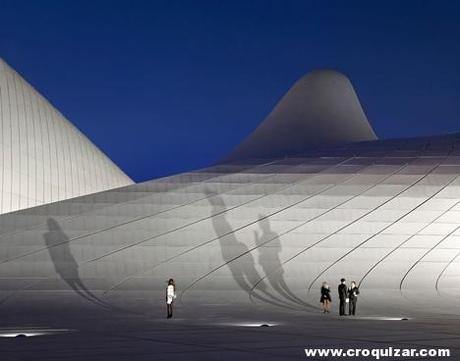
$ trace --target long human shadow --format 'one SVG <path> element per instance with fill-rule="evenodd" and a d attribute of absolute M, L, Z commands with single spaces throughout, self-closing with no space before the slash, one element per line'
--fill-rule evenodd
<path fill-rule="evenodd" d="M 60 277 L 76 294 L 88 301 L 102 307 L 113 310 L 114 307 L 100 299 L 89 290 L 87 288 L 81 279 L 79 273 L 79 266 L 72 253 L 70 247 L 69 237 L 64 232 L 58 222 L 52 218 L 47 218 L 47 224 L 48 232 L 44 233 L 43 236 L 45 243 L 56 272 Z"/>
<path fill-rule="evenodd" d="M 293 293 L 288 286 L 284 278 L 284 270 L 279 255 L 282 249 L 279 235 L 271 229 L 269 220 L 266 216 L 259 215 L 259 224 L 262 231 L 261 235 L 256 231 L 254 231 L 254 236 L 259 254 L 258 261 L 264 272 L 268 281 L 274 290 L 281 296 L 293 302 L 309 307 L 312 306 L 308 304 Z"/>
<path fill-rule="evenodd" d="M 232 228 L 222 211 L 227 208 L 223 200 L 219 195 L 206 189 L 206 193 L 211 196 L 208 199 L 213 207 L 213 214 L 218 214 L 217 216 L 211 217 L 214 230 L 218 236 L 222 235 L 219 240 L 222 256 L 226 265 L 229 267 L 233 278 L 240 288 L 256 299 L 279 307 L 288 308 L 292 308 L 282 300 L 269 293 L 266 289 L 266 284 L 262 283 L 259 289 L 262 295 L 251 293 L 253 287 L 261 278 L 259 273 L 256 269 L 254 259 L 247 245 L 237 240 Z M 237 259 L 240 262 L 232 262 Z"/>

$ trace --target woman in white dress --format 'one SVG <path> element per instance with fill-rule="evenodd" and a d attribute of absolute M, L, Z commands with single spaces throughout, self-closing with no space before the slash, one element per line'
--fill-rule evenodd
<path fill-rule="evenodd" d="M 166 291 L 166 295 L 167 313 L 167 318 L 172 318 L 173 314 L 173 304 L 174 300 L 176 297 L 175 283 L 173 279 L 169 279 L 168 284 Z"/>

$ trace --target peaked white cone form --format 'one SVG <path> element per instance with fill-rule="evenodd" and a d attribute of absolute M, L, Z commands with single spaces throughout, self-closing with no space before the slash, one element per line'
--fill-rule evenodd
<path fill-rule="evenodd" d="M 224 161 L 230 161 L 254 158 L 280 157 L 297 154 L 311 147 L 333 145 L 344 143 L 377 139 L 376 135 L 369 123 L 351 83 L 346 76 L 336 71 L 330 70 L 318 70 L 310 73 L 298 80 L 255 131 L 246 138 Z"/>
<path fill-rule="evenodd" d="M 14 211 L 132 184 L 132 180 L 98 148 L 54 107 L 49 101 L 37 92 L 34 88 L 6 63 L 0 59 L 0 214 Z"/>

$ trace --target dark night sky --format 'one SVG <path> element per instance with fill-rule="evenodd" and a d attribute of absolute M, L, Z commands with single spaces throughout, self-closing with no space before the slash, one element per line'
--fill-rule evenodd
<path fill-rule="evenodd" d="M 250 1 L 180 1 L 132 0 L 128 1 L 0 0 L 0 55 L 42 93 L 133 179 L 139 181 L 202 167 L 214 162 L 228 152 L 258 125 L 297 78 L 316 68 L 333 68 L 343 72 L 351 79 L 369 119 L 380 138 L 384 138 L 460 131 L 460 1 Z"/>

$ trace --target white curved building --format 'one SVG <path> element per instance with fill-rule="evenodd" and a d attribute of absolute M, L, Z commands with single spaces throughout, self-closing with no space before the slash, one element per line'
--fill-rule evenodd
<path fill-rule="evenodd" d="M 305 150 L 286 158 L 276 133 L 264 133 L 247 139 L 259 139 L 253 148 L 259 157 L 266 154 L 257 145 L 270 145 L 272 140 L 279 145 L 267 159 L 250 160 L 252 154 L 238 153 L 238 161 L 219 164 L 208 168 L 20 211 L 0 217 L 0 304 L 7 309 L 27 308 L 31 301 L 45 309 L 63 303 L 79 309 L 81 302 L 98 307 L 117 307 L 132 311 L 143 311 L 163 302 L 165 282 L 170 276 L 178 280 L 180 305 L 194 313 L 204 304 L 228 316 L 242 309 L 272 307 L 281 312 L 288 310 L 317 311 L 320 284 L 326 279 L 333 286 L 342 277 L 356 281 L 362 288 L 361 312 L 369 314 L 454 314 L 460 312 L 460 306 L 451 300 L 460 296 L 460 139 L 458 135 L 394 140 L 377 140 L 356 102 L 341 109 L 354 109 L 353 114 L 341 114 L 341 128 L 348 122 L 359 136 L 370 140 L 352 143 L 353 134 L 341 133 L 345 145 L 311 146 L 306 140 L 314 138 L 316 117 L 306 116 L 304 127 L 311 132 L 293 136 L 299 141 L 305 136 Z M 76 149 L 60 161 L 67 166 L 85 159 Z M 97 170 L 94 166 L 81 174 L 78 191 L 83 192 L 87 175 Z M 320 84 L 331 80 L 331 73 L 325 73 L 314 81 Z M 319 127 L 317 139 L 328 135 L 324 127 Z M 27 150 L 26 146 L 15 145 L 14 154 Z M 323 93 L 324 99 L 341 99 L 334 94 Z M 279 127 L 269 116 L 270 130 Z M 56 188 L 49 187 L 49 197 L 56 196 Z M 54 179 L 46 162 L 47 179 Z M 13 84 L 14 74 L 8 73 L 8 84 Z M 121 184 L 128 180 L 115 171 Z M 69 185 L 69 175 L 64 171 L 65 184 Z M 63 132 L 65 126 L 60 122 L 55 126 Z M 339 83 L 350 89 L 340 75 Z M 332 105 L 325 113 L 334 114 Z M 66 171 L 78 171 L 79 166 Z M 246 149 L 253 147 L 248 140 Z M 331 125 L 336 121 L 324 119 Z"/>
<path fill-rule="evenodd" d="M 448 347 L 457 353 L 460 315 L 460 134 L 392 140 L 377 140 L 344 76 L 322 71 L 304 78 L 286 98 L 301 109 L 278 108 L 255 133 L 224 162 L 207 168 L 52 203 L 0 215 L 0 339 L 2 360 L 62 359 L 69 360 L 201 360 L 278 361 L 306 359 L 303 351 L 310 347 L 362 349 Z M 59 115 L 19 79 L 26 100 L 26 114 L 39 110 L 32 124 L 39 124 L 37 140 L 47 135 L 46 125 L 79 140 L 100 157 L 98 163 L 113 171 L 104 157 L 65 121 L 44 122 L 44 111 Z M 69 182 L 84 158 L 77 146 L 61 159 L 32 142 L 32 148 L 48 160 L 46 165 L 36 164 L 50 179 L 54 179 L 48 158 L 68 166 L 59 176 L 59 185 L 64 176 L 64 191 L 83 191 L 88 174 L 101 169 L 94 163 L 69 190 Z M 358 315 L 339 318 L 337 285 L 341 277 L 359 284 Z M 169 278 L 176 279 L 177 297 L 174 303 L 174 318 L 166 320 L 165 289 Z M 331 315 L 320 313 L 320 287 L 325 280 L 331 285 L 332 301 Z M 3 64 L 2 105 L 8 98 L 4 96 L 5 75 L 9 98 L 16 98 L 14 75 Z M 12 154 L 29 154 L 26 144 L 13 144 Z M 114 179 L 129 182 L 116 170 L 103 186 L 113 185 Z M 22 126 L 8 132 L 22 140 Z M 29 335 L 47 335 L 38 342 L 29 339 Z M 49 185 L 49 197 L 61 194 Z M 21 168 L 28 159 L 21 156 Z"/>
<path fill-rule="evenodd" d="M 0 214 L 119 187 L 134 183 L 131 179 L 125 174 L 102 152 L 14 70 L 0 59 Z"/>
<path fill-rule="evenodd" d="M 264 121 L 224 159 L 228 161 L 246 159 L 292 156 L 302 152 L 306 149 L 317 146 L 329 146 L 359 141 L 376 140 L 376 135 L 369 123 L 351 83 L 345 75 L 333 70 L 317 70 L 307 74 L 298 80 L 281 99 Z"/>

